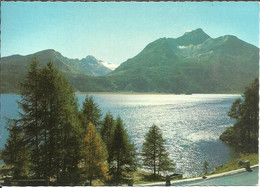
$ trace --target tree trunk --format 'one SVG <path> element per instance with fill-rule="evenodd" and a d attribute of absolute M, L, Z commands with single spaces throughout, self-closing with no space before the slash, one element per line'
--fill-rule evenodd
<path fill-rule="evenodd" d="M 39 149 L 38 144 L 39 146 L 38 142 L 39 144 L 38 135 L 38 130 L 35 132 L 37 132 L 36 139 L 36 144 L 35 142 L 37 157 L 36 155 L 37 163 L 36 161 L 37 165 L 36 174 L 37 178 L 40 178 L 40 170 L 39 166 L 40 168 L 39 154 Z M 36 130 L 38 127 L 37 126 L 37 122 L 36 125 Z"/>
<path fill-rule="evenodd" d="M 156 177 L 156 145 L 154 141 L 153 146 L 153 150 L 154 148 L 153 155 L 153 161 L 154 171 L 154 175 L 153 173 L 155 179 Z"/>
<path fill-rule="evenodd" d="M 156 177 L 156 154 L 155 154 L 155 148 L 154 148 L 154 155 L 153 158 L 154 158 L 153 165 L 154 166 L 154 178 Z M 155 147 L 155 146 L 154 146 Z"/>
<path fill-rule="evenodd" d="M 36 155 L 37 161 L 37 170 L 36 175 L 37 173 L 37 178 L 40 178 L 40 167 L 39 152 L 39 138 L 38 123 L 38 100 L 37 95 L 35 101 L 36 101 L 35 108 L 36 113 L 35 111 L 36 118 L 35 116 L 36 119 L 35 120 L 36 125 L 35 123 L 36 133 L 36 142 L 35 144 L 37 156 Z M 35 92 L 36 94 L 38 89 L 38 87 Z"/>
<path fill-rule="evenodd" d="M 120 164 L 119 165 L 120 161 L 120 152 L 118 150 L 117 161 L 117 174 L 119 174 L 119 170 Z"/>
<path fill-rule="evenodd" d="M 92 176 L 90 179 L 90 186 L 92 186 Z"/>
<path fill-rule="evenodd" d="M 116 172 L 117 176 L 116 180 L 117 186 L 120 182 L 120 151 L 118 151 L 117 156 L 117 174 Z"/>
<path fill-rule="evenodd" d="M 155 158 L 154 159 L 154 179 L 156 176 L 156 171 Z"/>

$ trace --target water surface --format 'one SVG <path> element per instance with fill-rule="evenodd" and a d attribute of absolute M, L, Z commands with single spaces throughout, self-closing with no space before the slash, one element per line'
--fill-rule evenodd
<path fill-rule="evenodd" d="M 219 140 L 220 134 L 228 127 L 232 125 L 234 121 L 228 118 L 227 114 L 233 102 L 240 95 L 154 95 L 135 95 L 113 94 L 92 94 L 96 102 L 99 106 L 103 114 L 110 111 L 116 118 L 119 114 L 125 123 L 125 127 L 140 153 L 145 134 L 154 123 L 161 128 L 166 143 L 166 147 L 170 154 L 170 156 L 176 164 L 176 173 L 181 173 L 186 177 L 198 175 L 202 173 L 204 160 L 208 161 L 210 170 L 212 170 L 216 167 L 223 164 L 236 157 L 237 153 L 231 148 L 226 145 Z M 17 105 L 15 101 L 20 99 L 18 95 L 3 94 L 1 97 L 1 146 L 2 149 L 8 134 L 4 128 L 5 124 L 4 117 L 17 118 Z M 84 100 L 86 95 L 77 95 L 80 106 Z"/>

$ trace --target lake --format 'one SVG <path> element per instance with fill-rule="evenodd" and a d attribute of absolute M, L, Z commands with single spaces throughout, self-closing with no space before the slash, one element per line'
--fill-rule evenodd
<path fill-rule="evenodd" d="M 182 95 L 139 94 L 138 94 L 91 94 L 102 111 L 103 115 L 109 111 L 113 114 L 115 118 L 119 115 L 123 120 L 127 131 L 131 139 L 135 144 L 140 153 L 145 134 L 154 123 L 161 128 L 166 143 L 166 147 L 170 154 L 170 156 L 176 164 L 176 173 L 182 173 L 184 177 L 189 177 L 199 175 L 203 172 L 203 166 L 205 159 L 209 164 L 209 169 L 212 170 L 218 166 L 223 164 L 234 158 L 238 155 L 234 150 L 219 140 L 219 136 L 229 127 L 235 122 L 229 118 L 227 114 L 234 100 L 241 96 L 240 95 L 204 94 Z M 5 128 L 5 121 L 4 117 L 13 118 L 17 118 L 17 105 L 16 100 L 19 100 L 19 96 L 10 94 L 1 94 L 1 142 L 0 147 L 3 148 L 8 134 Z M 84 94 L 77 95 L 80 107 L 85 98 Z"/>

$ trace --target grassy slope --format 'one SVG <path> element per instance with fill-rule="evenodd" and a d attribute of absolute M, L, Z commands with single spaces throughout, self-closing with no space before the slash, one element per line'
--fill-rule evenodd
<path fill-rule="evenodd" d="M 259 154 L 241 154 L 239 158 L 234 159 L 227 163 L 219 167 L 212 173 L 210 174 L 217 174 L 230 171 L 235 170 L 242 168 L 243 167 L 238 166 L 238 162 L 241 160 L 244 161 L 249 160 L 250 162 L 250 166 L 254 165 L 259 164 Z"/>
<path fill-rule="evenodd" d="M 133 174 L 134 181 L 134 185 L 137 184 L 145 184 L 159 182 L 163 181 L 162 179 L 154 180 L 151 178 L 153 175 L 153 173 L 146 172 L 142 170 L 139 170 Z"/>

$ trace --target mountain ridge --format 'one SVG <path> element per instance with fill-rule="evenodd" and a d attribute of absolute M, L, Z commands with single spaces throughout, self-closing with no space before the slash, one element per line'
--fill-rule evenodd
<path fill-rule="evenodd" d="M 1 68 L 0 78 L 2 83 L 0 89 L 1 93 L 10 92 L 17 92 L 17 82 L 24 78 L 25 71 L 29 68 L 29 64 L 34 57 L 39 62 L 39 66 L 44 66 L 47 62 L 52 61 L 54 65 L 58 68 L 60 72 L 64 74 L 69 78 L 78 77 L 78 75 L 84 75 L 87 77 L 102 76 L 112 71 L 103 65 L 104 64 L 99 63 L 97 59 L 93 56 L 88 55 L 80 60 L 78 59 L 71 59 L 64 56 L 59 52 L 52 49 L 48 49 L 24 56 L 20 55 L 14 55 L 1 58 L 0 64 Z"/>
<path fill-rule="evenodd" d="M 229 35 L 213 38 L 207 35 L 201 28 L 193 31 L 189 32 L 178 38 L 160 38 L 148 44 L 140 53 L 124 62 L 116 69 L 106 76 L 110 77 L 119 88 L 118 89 L 123 91 L 158 92 L 183 93 L 233 93 L 242 92 L 244 87 L 255 77 L 258 77 L 258 53 L 259 49 L 253 45 L 245 42 L 239 39 L 235 36 Z M 123 75 L 128 78 L 122 80 Z M 137 71 L 142 74 L 136 74 Z M 135 75 L 134 77 L 130 75 Z"/>
<path fill-rule="evenodd" d="M 106 74 L 111 71 L 110 69 L 102 65 L 94 56 L 90 55 L 86 56 L 86 57 L 81 59 L 75 58 L 74 59 L 63 56 L 60 52 L 56 51 L 53 49 L 46 49 L 32 54 L 24 55 L 20 55 L 18 54 L 5 57 L 2 57 L 1 60 L 2 65 L 6 63 L 11 63 L 15 64 L 16 63 L 22 59 L 29 59 L 36 58 L 39 62 L 44 64 L 48 62 L 48 61 L 52 61 L 54 64 L 57 63 L 59 68 L 59 64 L 63 64 L 68 67 L 72 67 L 73 70 L 73 65 L 77 65 L 76 64 L 80 65 L 89 64 L 101 66 L 97 68 L 101 68 L 103 72 L 93 71 L 86 69 L 76 70 L 78 71 L 82 71 L 81 73 L 90 75 L 95 76 L 102 76 Z M 22 62 L 27 65 L 30 63 L 26 62 Z M 14 58 L 22 58 L 18 60 Z"/>
<path fill-rule="evenodd" d="M 228 35 L 212 38 L 201 29 L 201 28 L 188 32 L 177 38 L 160 38 L 146 45 L 144 49 L 135 56 L 120 64 L 114 71 L 110 72 L 104 76 L 93 77 L 91 71 L 89 75 L 84 74 L 79 67 L 74 69 L 70 66 L 63 66 L 64 70 L 60 72 L 70 73 L 66 75 L 76 91 L 89 92 L 99 91 L 120 92 L 139 92 L 192 93 L 242 93 L 245 86 L 249 84 L 255 77 L 259 77 L 258 72 L 259 48 L 251 44 L 247 43 L 232 35 Z M 80 62 L 84 68 L 84 60 L 89 59 L 91 66 L 91 61 L 96 62 L 102 65 L 102 62 L 91 56 L 87 56 L 80 60 L 75 58 L 70 65 L 75 65 L 75 62 Z M 66 64 L 68 60 L 59 53 L 54 50 L 46 50 L 49 54 L 48 57 L 54 56 L 62 62 Z"/>

